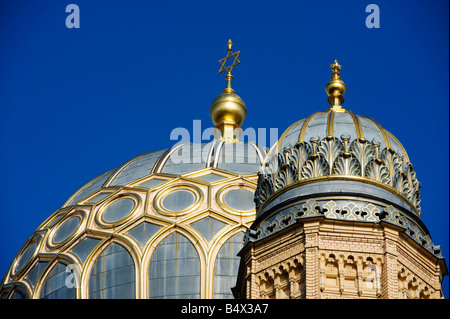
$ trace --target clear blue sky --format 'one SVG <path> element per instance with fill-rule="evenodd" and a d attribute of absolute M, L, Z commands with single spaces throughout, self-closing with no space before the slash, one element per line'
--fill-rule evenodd
<path fill-rule="evenodd" d="M 232 39 L 235 50 L 241 50 L 240 65 L 234 69 L 233 86 L 246 103 L 248 114 L 243 127 L 278 128 L 280 134 L 293 122 L 328 107 L 324 87 L 332 74 L 328 65 L 336 59 L 343 65 L 341 75 L 348 87 L 344 107 L 356 113 L 374 118 L 401 141 L 407 151 L 422 185 L 421 193 L 422 219 L 430 230 L 434 243 L 442 246 L 447 263 L 449 259 L 449 26 L 448 0 L 368 1 L 161 1 L 98 0 L 12 1 L 0 0 L 0 163 L 1 189 L 0 278 L 4 274 L 19 249 L 42 221 L 60 207 L 71 194 L 88 181 L 142 153 L 170 147 L 174 142 L 168 138 L 175 127 L 192 128 L 193 120 L 201 120 L 204 128 L 211 126 L 208 110 L 212 101 L 225 86 L 224 74 L 218 75 L 219 59 L 225 56 L 228 38 Z M 374 2 L 380 7 L 380 29 L 368 29 L 365 24 L 366 16 L 365 7 Z M 66 29 L 66 5 L 76 3 L 81 12 L 79 29 Z M 444 294 L 448 297 L 448 276 L 444 282 Z"/>

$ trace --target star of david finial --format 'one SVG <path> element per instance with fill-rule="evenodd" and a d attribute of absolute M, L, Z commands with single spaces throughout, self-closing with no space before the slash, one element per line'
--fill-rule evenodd
<path fill-rule="evenodd" d="M 334 64 L 330 64 L 330 66 L 333 72 L 333 74 L 337 74 L 335 73 L 339 74 L 339 72 L 342 66 L 339 64 L 337 60 L 335 60 Z"/>
<path fill-rule="evenodd" d="M 234 53 L 232 51 L 232 46 L 233 44 L 230 38 L 227 44 L 228 44 L 228 51 L 226 57 L 218 61 L 221 63 L 221 67 L 218 73 L 220 74 L 221 73 L 225 71 L 229 74 L 231 74 L 232 69 L 241 62 L 238 59 L 240 52 L 241 51 L 238 51 Z M 230 59 L 231 58 L 235 58 L 230 66 L 225 65 L 228 59 Z"/>

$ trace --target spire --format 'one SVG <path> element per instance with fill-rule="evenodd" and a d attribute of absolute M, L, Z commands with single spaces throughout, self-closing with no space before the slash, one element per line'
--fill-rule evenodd
<path fill-rule="evenodd" d="M 335 62 L 329 66 L 332 68 L 332 75 L 330 80 L 326 86 L 325 89 L 328 95 L 328 102 L 332 105 L 331 109 L 335 111 L 342 111 L 344 110 L 341 105 L 344 101 L 343 95 L 345 94 L 347 88 L 345 84 L 342 80 L 340 76 L 340 71 L 342 66 L 341 66 L 336 59 Z"/>
<path fill-rule="evenodd" d="M 240 51 L 232 53 L 232 43 L 231 39 L 227 42 L 228 50 L 226 57 L 218 61 L 221 65 L 220 69 L 218 73 L 227 72 L 225 78 L 227 81 L 226 87 L 222 92 L 213 102 L 210 109 L 210 115 L 216 128 L 220 130 L 222 139 L 229 142 L 237 141 L 240 134 L 238 129 L 241 126 L 247 114 L 247 110 L 243 101 L 235 92 L 231 85 L 231 81 L 233 78 L 231 72 L 236 65 L 240 64 L 239 58 Z M 229 59 L 233 59 L 231 65 L 226 66 L 226 64 Z"/>
<path fill-rule="evenodd" d="M 227 44 L 228 46 L 228 51 L 226 57 L 218 61 L 221 63 L 221 67 L 218 73 L 223 73 L 221 72 L 227 71 L 227 76 L 226 74 L 225 78 L 227 81 L 227 85 L 223 92 L 224 93 L 234 93 L 234 91 L 231 87 L 231 79 L 232 81 L 233 77 L 231 74 L 232 69 L 241 62 L 237 59 L 241 51 L 238 51 L 234 53 L 232 51 L 232 46 L 233 44 L 230 38 Z M 231 65 L 227 67 L 225 65 L 228 59 L 232 58 L 233 57 L 234 59 Z"/>

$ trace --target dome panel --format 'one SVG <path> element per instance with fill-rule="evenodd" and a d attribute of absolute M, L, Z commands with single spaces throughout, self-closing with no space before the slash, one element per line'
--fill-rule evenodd
<path fill-rule="evenodd" d="M 129 252 L 122 246 L 116 243 L 112 243 L 102 252 L 94 264 L 89 277 L 89 299 L 130 299 L 135 298 L 135 266 L 132 258 Z"/>
<path fill-rule="evenodd" d="M 64 204 L 63 207 L 73 205 L 92 194 L 100 189 L 107 180 L 114 172 L 116 170 L 110 170 L 91 181 L 85 185 L 79 190 L 69 199 L 68 203 Z"/>
<path fill-rule="evenodd" d="M 168 194 L 162 198 L 161 203 L 163 207 L 167 210 L 172 212 L 176 212 L 186 210 L 190 208 L 195 202 L 196 198 L 195 194 L 190 191 L 183 189 L 179 189 L 181 190 L 176 190 Z"/>
<path fill-rule="evenodd" d="M 161 150 L 162 151 L 155 151 L 144 154 L 137 157 L 131 160 L 118 169 L 119 173 L 108 183 L 111 186 L 121 185 L 125 185 L 150 174 L 152 171 L 156 162 L 165 151 Z"/>
<path fill-rule="evenodd" d="M 67 285 L 67 265 L 62 263 L 58 263 L 53 269 L 47 277 L 44 282 L 43 289 L 42 287 L 41 292 L 40 299 L 76 299 L 76 285 Z"/>
<path fill-rule="evenodd" d="M 80 260 L 83 264 L 87 257 L 97 245 L 101 240 L 96 238 L 86 237 L 71 250 L 71 252 L 75 254 Z"/>
<path fill-rule="evenodd" d="M 334 119 L 333 124 L 333 131 L 331 135 L 339 138 L 343 135 L 350 135 L 352 140 L 358 137 L 358 133 L 355 125 L 354 120 L 351 114 L 347 112 L 333 112 Z"/>
<path fill-rule="evenodd" d="M 403 146 L 394 135 L 393 136 L 390 132 L 386 131 L 386 133 L 388 137 L 390 145 L 391 148 L 395 150 L 395 152 L 401 155 L 407 164 L 408 161 L 409 163 L 409 158 Z"/>
<path fill-rule="evenodd" d="M 203 181 L 210 182 L 210 183 L 213 182 L 226 178 L 226 177 L 217 174 L 211 173 L 209 174 L 208 174 L 196 177 L 195 178 Z"/>
<path fill-rule="evenodd" d="M 150 299 L 172 299 L 176 298 L 191 299 L 196 299 L 200 298 L 200 262 L 198 254 L 191 242 L 182 234 L 175 232 L 162 241 L 155 250 L 152 256 L 149 268 L 148 287 L 149 291 L 148 294 Z"/>
<path fill-rule="evenodd" d="M 131 213 L 135 207 L 135 203 L 132 199 L 128 198 L 120 198 L 108 204 L 102 213 L 101 218 L 104 222 L 109 223 L 115 223 L 121 220 Z"/>
<path fill-rule="evenodd" d="M 224 203 L 231 208 L 240 211 L 249 211 L 254 209 L 254 193 L 246 189 L 232 189 L 226 193 L 223 197 Z"/>
<path fill-rule="evenodd" d="M 228 225 L 214 218 L 208 216 L 204 218 L 190 224 L 193 228 L 197 230 L 206 240 L 208 243 L 211 239 L 211 238 L 223 228 Z"/>
<path fill-rule="evenodd" d="M 386 147 L 389 147 L 389 143 L 386 137 L 380 129 L 376 122 L 371 119 L 367 117 L 361 116 L 359 116 L 359 118 L 365 139 L 371 142 L 375 139 L 377 141 L 380 143 L 380 148 L 382 149 Z"/>
<path fill-rule="evenodd" d="M 15 290 L 11 298 L 12 299 L 26 299 L 26 295 L 22 292 L 20 290 L 16 290 L 16 292 Z"/>
<path fill-rule="evenodd" d="M 259 171 L 263 159 L 260 154 L 257 150 L 255 144 L 251 143 L 225 143 L 220 150 L 220 155 L 216 157 L 217 159 L 214 167 L 228 171 L 238 174 L 253 174 Z"/>
<path fill-rule="evenodd" d="M 76 231 L 79 226 L 81 222 L 81 220 L 80 216 L 74 216 L 69 218 L 60 225 L 56 230 L 52 239 L 52 240 L 55 244 L 59 244 L 67 239 Z"/>
<path fill-rule="evenodd" d="M 317 114 L 311 118 L 309 122 L 304 124 L 301 134 L 304 134 L 303 139 L 300 135 L 299 141 L 302 140 L 307 141 L 309 142 L 311 138 L 314 138 L 318 136 L 321 138 L 323 138 L 327 136 L 328 117 L 328 114 L 324 112 Z"/>
<path fill-rule="evenodd" d="M 162 171 L 162 173 L 172 174 L 179 175 L 183 175 L 197 170 L 204 169 L 205 167 L 205 163 L 188 163 L 175 161 L 174 162 L 172 158 L 167 161 L 167 162 Z"/>
<path fill-rule="evenodd" d="M 182 184 L 170 185 L 159 191 L 153 199 L 153 208 L 159 213 L 166 216 L 181 216 L 192 212 L 200 206 L 203 202 L 204 195 L 202 190 L 194 184 L 186 183 L 180 183 Z"/>
<path fill-rule="evenodd" d="M 48 264 L 49 263 L 45 261 L 45 262 L 40 261 L 35 264 L 26 277 L 27 280 L 34 286 L 36 286 L 36 284 L 42 273 L 47 266 Z"/>
<path fill-rule="evenodd" d="M 167 181 L 168 180 L 154 178 L 148 181 L 138 185 L 136 186 L 148 188 L 152 188 Z"/>
<path fill-rule="evenodd" d="M 301 119 L 303 120 L 298 121 L 293 124 L 285 131 L 284 136 L 281 136 L 280 140 L 281 142 L 279 146 L 279 150 L 283 150 L 286 148 L 290 149 L 291 148 L 297 143 L 299 138 L 300 132 L 305 121 L 305 119 Z"/>
<path fill-rule="evenodd" d="M 163 173 L 167 173 L 171 174 L 182 175 L 193 171 L 202 169 L 206 167 L 205 159 L 209 150 L 207 143 L 197 144 L 186 143 L 182 143 L 173 147 L 170 151 L 168 155 L 163 159 L 162 164 L 162 171 L 159 167 L 159 171 Z M 204 155 L 202 159 L 202 154 Z M 206 154 L 203 154 L 204 151 Z"/>
<path fill-rule="evenodd" d="M 17 273 L 23 269 L 24 267 L 31 259 L 35 254 L 38 247 L 38 242 L 32 242 L 26 249 L 20 257 L 15 267 L 15 273 Z"/>
<path fill-rule="evenodd" d="M 231 292 L 231 288 L 235 286 L 238 272 L 240 258 L 238 257 L 238 253 L 242 247 L 244 233 L 241 232 L 234 235 L 226 241 L 220 249 L 215 262 L 214 285 L 214 299 L 230 299 L 234 297 Z"/>
<path fill-rule="evenodd" d="M 90 199 L 87 203 L 97 203 L 101 201 L 103 199 L 107 197 L 111 194 L 113 193 L 111 192 L 104 192 L 102 193 L 101 193 Z"/>
<path fill-rule="evenodd" d="M 139 244 L 142 248 L 148 240 L 161 228 L 160 226 L 147 222 L 142 222 L 142 223 L 135 227 L 127 233 L 129 235 L 135 239 Z"/>

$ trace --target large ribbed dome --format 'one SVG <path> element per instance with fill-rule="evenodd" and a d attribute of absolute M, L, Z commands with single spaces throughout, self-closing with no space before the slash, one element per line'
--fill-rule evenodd
<path fill-rule="evenodd" d="M 231 289 L 235 282 L 238 263 L 237 252 L 241 247 L 244 233 L 255 217 L 253 198 L 256 186 L 257 172 L 267 151 L 253 143 L 228 143 L 220 139 L 204 144 L 180 143 L 167 150 L 150 152 L 134 158 L 117 168 L 107 172 L 89 182 L 72 195 L 63 206 L 51 215 L 38 227 L 19 252 L 4 279 L 1 296 L 11 298 L 232 298 Z M 67 275 L 68 268 L 76 275 L 71 277 Z"/>
<path fill-rule="evenodd" d="M 235 285 L 239 262 L 237 253 L 242 246 L 244 234 L 255 218 L 254 195 L 257 182 L 257 174 L 267 151 L 253 142 L 241 143 L 238 139 L 239 128 L 246 114 L 241 98 L 242 110 L 230 107 L 230 101 L 221 99 L 221 105 L 211 114 L 214 124 L 222 135 L 209 143 L 178 143 L 168 150 L 154 151 L 140 155 L 90 181 L 73 194 L 62 206 L 42 223 L 25 243 L 12 263 L 0 286 L 0 298 L 232 298 L 231 288 Z M 227 68 L 228 85 L 226 91 L 228 97 L 237 97 L 231 87 L 231 68 Z M 237 57 L 237 53 L 232 53 L 229 45 L 229 54 Z"/>
<path fill-rule="evenodd" d="M 105 173 L 91 181 L 82 187 L 70 197 L 62 207 L 74 205 L 96 193 L 102 188 L 107 189 L 111 187 L 115 187 L 129 185 L 135 185 L 147 187 L 156 185 L 156 181 L 151 182 L 152 178 L 158 175 L 175 177 L 182 176 L 190 176 L 198 171 L 218 171 L 225 170 L 239 175 L 252 174 L 256 174 L 266 153 L 265 149 L 253 142 L 245 143 L 226 143 L 221 139 L 206 143 L 200 144 L 184 143 L 180 143 L 169 149 L 149 152 L 136 157 L 128 161 L 119 167 Z M 213 178 L 202 177 L 201 179 L 207 179 L 208 181 Z"/>

